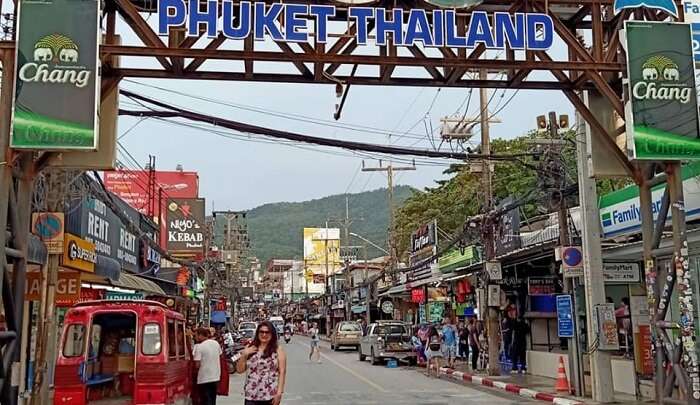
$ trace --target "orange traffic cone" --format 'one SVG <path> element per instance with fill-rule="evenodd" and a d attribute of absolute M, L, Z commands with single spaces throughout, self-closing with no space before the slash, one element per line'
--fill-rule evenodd
<path fill-rule="evenodd" d="M 563 358 L 561 355 L 559 358 L 559 363 L 557 375 L 557 380 L 555 386 L 555 390 L 558 392 L 565 392 L 570 393 L 570 386 L 566 374 Z"/>

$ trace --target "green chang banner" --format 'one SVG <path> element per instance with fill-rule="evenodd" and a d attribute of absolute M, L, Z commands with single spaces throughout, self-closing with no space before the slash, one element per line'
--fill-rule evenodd
<path fill-rule="evenodd" d="M 657 23 L 638 21 L 625 21 L 625 31 L 627 50 L 627 64 L 629 83 L 629 101 L 626 107 L 626 119 L 627 145 L 633 159 L 660 160 L 687 160 L 700 158 L 700 139 L 698 139 L 698 112 L 691 33 L 689 24 L 671 23 Z"/>
<path fill-rule="evenodd" d="M 16 74 L 11 144 L 13 148 L 48 150 L 93 150 L 97 148 L 99 91 L 98 62 L 99 31 L 98 27 L 99 7 L 97 0 L 20 0 L 19 5 L 17 50 L 16 57 Z"/>

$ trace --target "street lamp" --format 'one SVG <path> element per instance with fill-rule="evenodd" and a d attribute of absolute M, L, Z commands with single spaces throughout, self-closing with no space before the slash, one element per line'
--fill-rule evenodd
<path fill-rule="evenodd" d="M 362 236 L 352 232 L 349 233 L 349 234 L 367 243 L 388 255 L 391 255 L 388 251 L 376 244 L 370 240 Z"/>

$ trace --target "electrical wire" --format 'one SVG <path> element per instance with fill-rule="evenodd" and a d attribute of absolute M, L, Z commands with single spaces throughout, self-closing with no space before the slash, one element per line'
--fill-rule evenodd
<path fill-rule="evenodd" d="M 345 124 L 334 121 L 319 119 L 314 117 L 298 114 L 282 112 L 243 104 L 229 102 L 222 100 L 190 94 L 167 88 L 143 83 L 136 81 L 125 79 L 124 81 L 138 85 L 202 101 L 208 102 L 214 104 L 262 114 L 284 119 L 343 129 L 358 132 L 372 133 L 391 137 L 396 131 L 396 127 L 394 130 L 390 130 L 358 124 Z M 422 135 L 417 133 L 407 133 L 405 136 L 416 139 L 422 138 Z"/>
<path fill-rule="evenodd" d="M 469 158 L 477 158 L 495 160 L 509 160 L 518 157 L 534 155 L 530 153 L 497 156 L 493 155 L 486 156 L 478 154 L 450 153 L 423 149 L 410 149 L 397 147 L 389 145 L 371 144 L 320 137 L 272 129 L 226 119 L 179 108 L 157 100 L 125 90 L 120 90 L 120 93 L 133 99 L 140 100 L 166 110 L 157 111 L 151 108 L 145 111 L 120 110 L 118 114 L 123 115 L 163 117 L 179 117 L 223 127 L 242 132 L 275 138 L 342 148 L 357 151 L 375 152 L 396 155 L 405 155 L 440 158 L 465 160 Z"/>

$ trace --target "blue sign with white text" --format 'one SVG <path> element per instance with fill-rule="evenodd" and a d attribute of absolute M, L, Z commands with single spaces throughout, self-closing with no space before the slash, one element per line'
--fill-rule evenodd
<path fill-rule="evenodd" d="M 357 28 L 353 34 L 358 45 L 367 45 L 373 25 L 376 33 L 373 39 L 376 45 L 385 45 L 390 37 L 396 46 L 411 46 L 419 44 L 428 47 L 442 47 L 473 48 L 482 44 L 489 49 L 546 50 L 552 46 L 555 35 L 551 16 L 541 13 L 519 13 L 493 12 L 491 16 L 484 11 L 472 11 L 465 27 L 460 25 L 456 10 L 450 8 L 429 10 L 417 8 L 413 9 L 364 7 L 354 6 L 341 11 L 347 15 L 348 21 L 356 23 Z M 239 40 L 251 37 L 259 41 L 269 39 L 282 42 L 310 42 L 326 43 L 332 34 L 330 21 L 335 17 L 337 11 L 334 5 L 316 4 L 273 3 L 225 0 L 209 0 L 200 2 L 180 0 L 158 0 L 158 35 L 167 35 L 170 28 L 186 28 L 186 36 L 197 37 L 203 30 L 210 39 L 222 35 L 227 39 Z M 460 34 L 463 27 L 465 34 Z"/>
<path fill-rule="evenodd" d="M 574 330 L 573 307 L 572 297 L 569 295 L 558 295 L 556 298 L 557 320 L 558 330 L 558 337 L 569 338 L 574 337 Z"/>

